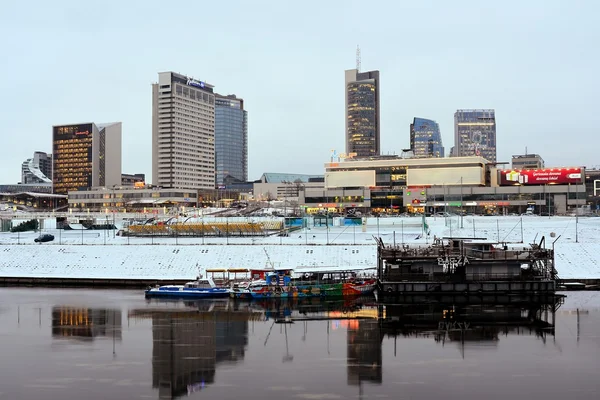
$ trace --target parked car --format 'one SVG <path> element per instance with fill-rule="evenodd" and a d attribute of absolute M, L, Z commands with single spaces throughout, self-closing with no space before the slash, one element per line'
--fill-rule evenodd
<path fill-rule="evenodd" d="M 34 239 L 34 240 L 36 243 L 40 243 L 52 241 L 54 240 L 54 235 L 50 234 L 41 234 L 41 235 Z"/>

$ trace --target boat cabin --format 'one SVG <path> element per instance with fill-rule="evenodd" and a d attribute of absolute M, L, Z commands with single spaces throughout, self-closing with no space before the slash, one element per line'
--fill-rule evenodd
<path fill-rule="evenodd" d="M 288 269 L 283 270 L 277 270 L 267 273 L 265 277 L 266 284 L 269 285 L 288 286 L 291 282 L 292 274 L 292 270 Z"/>
<path fill-rule="evenodd" d="M 194 281 L 188 282 L 184 285 L 184 289 L 210 289 L 215 287 L 214 283 L 211 279 L 207 278 L 200 278 Z"/>
<path fill-rule="evenodd" d="M 328 270 L 322 271 L 316 270 L 314 271 L 306 272 L 302 274 L 299 280 L 306 281 L 315 281 L 325 283 L 332 283 L 345 282 L 353 280 L 357 278 L 357 271 L 334 271 Z"/>

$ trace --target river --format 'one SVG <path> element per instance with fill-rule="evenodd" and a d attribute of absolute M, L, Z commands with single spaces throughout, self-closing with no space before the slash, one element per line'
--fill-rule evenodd
<path fill-rule="evenodd" d="M 188 397 L 192 399 L 428 399 L 589 399 L 600 398 L 600 292 L 568 292 L 566 298 L 553 304 L 506 304 L 415 299 L 414 304 L 378 305 L 371 298 L 352 301 L 295 303 L 249 303 L 224 300 L 189 303 L 145 300 L 141 291 L 117 290 L 22 288 L 0 288 L 0 399 L 170 399 Z"/>

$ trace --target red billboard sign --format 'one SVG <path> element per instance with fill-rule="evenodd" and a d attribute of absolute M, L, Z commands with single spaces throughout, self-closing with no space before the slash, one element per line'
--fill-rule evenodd
<path fill-rule="evenodd" d="M 535 185 L 558 184 L 577 184 L 582 182 L 582 169 L 573 167 L 571 168 L 551 168 L 530 170 L 499 170 L 500 178 L 499 183 L 501 186 L 514 185 Z"/>

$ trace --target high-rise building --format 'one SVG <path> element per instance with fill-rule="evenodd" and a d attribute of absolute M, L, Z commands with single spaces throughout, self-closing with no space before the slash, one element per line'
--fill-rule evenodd
<path fill-rule="evenodd" d="M 356 69 L 345 70 L 345 120 L 346 156 L 351 157 L 363 157 L 376 156 L 380 154 L 380 93 L 379 71 L 360 72 Z"/>
<path fill-rule="evenodd" d="M 222 96 L 217 94 L 215 98 L 215 147 L 216 181 L 217 185 L 223 185 L 227 182 L 235 181 L 244 182 L 248 180 L 248 114 L 244 107 L 244 101 L 234 95 Z"/>
<path fill-rule="evenodd" d="M 453 156 L 480 156 L 492 162 L 496 162 L 496 126 L 495 111 L 492 109 L 468 109 L 464 110 L 457 110 L 454 115 L 455 125 L 454 149 Z"/>
<path fill-rule="evenodd" d="M 30 158 L 23 162 L 21 168 L 21 183 L 25 184 L 52 183 L 52 154 L 48 154 L 44 152 L 34 152 L 33 158 Z"/>
<path fill-rule="evenodd" d="M 160 72 L 158 83 L 153 84 L 152 147 L 152 175 L 153 185 L 168 188 L 197 189 L 215 189 L 215 98 L 212 85 L 174 72 Z"/>
<path fill-rule="evenodd" d="M 438 123 L 432 120 L 415 117 L 412 124 L 410 126 L 410 147 L 413 153 L 414 157 L 424 158 L 429 157 L 444 157 L 444 148 L 442 144 L 442 140 Z"/>
<path fill-rule="evenodd" d="M 93 187 L 108 187 L 121 184 L 121 134 L 122 126 L 121 122 L 104 124 L 86 123 L 67 125 L 53 126 L 53 166 L 52 170 L 53 192 L 57 194 L 66 194 L 70 191 Z"/>

